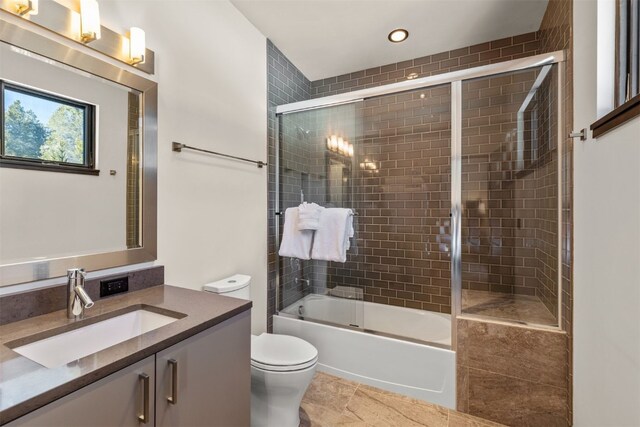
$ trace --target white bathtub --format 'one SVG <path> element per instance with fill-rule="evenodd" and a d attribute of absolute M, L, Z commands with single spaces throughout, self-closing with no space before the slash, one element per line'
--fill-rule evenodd
<path fill-rule="evenodd" d="M 318 369 L 327 373 L 455 409 L 455 352 L 441 347 L 450 345 L 450 315 L 321 295 L 309 295 L 281 311 L 281 315 L 274 316 L 274 333 L 293 335 L 304 339 L 313 344 L 319 351 Z M 303 320 L 289 316 L 299 316 L 300 312 L 306 319 L 356 326 L 369 330 L 425 342 L 421 343 Z"/>

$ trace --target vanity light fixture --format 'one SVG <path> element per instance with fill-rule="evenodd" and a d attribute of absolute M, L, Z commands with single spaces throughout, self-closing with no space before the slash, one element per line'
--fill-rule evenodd
<path fill-rule="evenodd" d="M 81 0 L 80 3 L 81 27 L 81 39 L 84 44 L 101 38 L 101 30 L 99 10 L 99 6 L 97 0 Z"/>
<path fill-rule="evenodd" d="M 14 5 L 16 13 L 21 16 L 30 15 L 38 15 L 38 0 L 15 0 Z"/>
<path fill-rule="evenodd" d="M 145 51 L 146 49 L 145 32 L 141 29 L 137 27 L 131 27 L 130 30 L 129 44 L 130 52 L 129 51 L 131 65 L 141 64 L 145 62 Z"/>
<path fill-rule="evenodd" d="M 394 30 L 390 32 L 388 36 L 388 40 L 393 43 L 399 43 L 404 41 L 408 38 L 409 34 L 407 30 L 399 28 Z"/>

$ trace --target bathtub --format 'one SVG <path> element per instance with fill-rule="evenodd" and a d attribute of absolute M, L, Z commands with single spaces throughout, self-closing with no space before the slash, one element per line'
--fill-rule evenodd
<path fill-rule="evenodd" d="M 319 350 L 318 370 L 383 389 L 455 409 L 456 384 L 455 377 L 455 352 L 449 350 L 451 328 L 450 315 L 321 295 L 308 295 L 287 307 L 274 317 L 273 326 L 274 333 L 293 335 L 307 340 Z M 351 325 L 348 328 L 330 324 Z"/>

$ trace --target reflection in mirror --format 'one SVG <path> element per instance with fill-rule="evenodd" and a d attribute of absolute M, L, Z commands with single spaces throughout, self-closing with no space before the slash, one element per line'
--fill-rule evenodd
<path fill-rule="evenodd" d="M 142 97 L 140 92 L 5 43 L 0 42 L 0 139 L 0 265 L 5 265 L 47 259 L 126 250 L 142 247 L 141 207 Z"/>
<path fill-rule="evenodd" d="M 350 195 L 351 177 L 351 158 L 342 158 L 332 153 L 327 153 L 327 168 L 328 200 L 329 206 L 346 207 L 350 207 L 351 199 Z"/>

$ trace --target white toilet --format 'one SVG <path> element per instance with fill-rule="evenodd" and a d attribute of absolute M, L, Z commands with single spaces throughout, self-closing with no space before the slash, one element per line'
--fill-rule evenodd
<path fill-rule="evenodd" d="M 258 336 L 251 336 L 251 425 L 255 427 L 299 427 L 299 405 L 315 373 L 318 356 L 318 350 L 309 343 L 297 337 L 264 333 Z M 238 274 L 222 280 L 205 285 L 203 290 L 227 296 L 245 299 L 250 299 L 250 276 Z"/>

